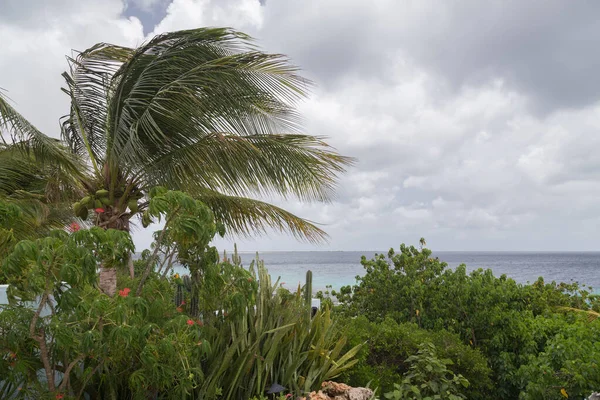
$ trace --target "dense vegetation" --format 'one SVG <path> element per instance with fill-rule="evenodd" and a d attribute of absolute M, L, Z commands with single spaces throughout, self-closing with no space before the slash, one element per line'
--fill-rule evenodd
<path fill-rule="evenodd" d="M 335 311 L 344 320 L 351 343 L 367 342 L 358 356 L 359 363 L 344 375 L 348 383 L 357 385 L 369 382 L 383 393 L 389 392 L 410 373 L 410 357 L 414 356 L 422 343 L 432 343 L 436 348 L 438 357 L 452 361 L 446 365 L 448 370 L 467 379 L 470 384 L 459 391 L 469 399 L 538 399 L 583 398 L 600 388 L 600 321 L 595 319 L 600 306 L 599 299 L 576 284 L 547 283 L 541 278 L 532 284 L 520 285 L 505 276 L 495 277 L 490 270 L 476 270 L 468 274 L 464 265 L 454 270 L 432 256 L 429 249 L 402 245 L 398 254 L 391 250 L 388 255 L 378 255 L 373 260 L 362 259 L 366 274 L 357 278 L 357 284 L 334 293 L 342 304 Z"/>
<path fill-rule="evenodd" d="M 2 271 L 9 284 L 10 304 L 0 311 L 0 354 L 0 398 L 37 398 L 145 399 L 149 398 L 244 399 L 262 395 L 274 382 L 283 385 L 289 393 L 302 394 L 318 388 L 322 382 L 338 375 L 353 364 L 352 357 L 360 347 L 344 351 L 345 340 L 326 308 L 311 318 L 310 308 L 301 292 L 291 294 L 272 283 L 262 263 L 257 260 L 246 270 L 236 262 L 220 261 L 216 251 L 209 243 L 218 231 L 209 207 L 182 193 L 156 189 L 148 209 L 172 221 L 159 242 L 153 243 L 156 250 L 167 236 L 178 250 L 177 260 L 191 271 L 190 291 L 181 291 L 181 276 L 166 278 L 156 273 L 160 261 L 148 254 L 136 263 L 137 271 L 150 271 L 131 280 L 126 267 L 129 252 L 134 249 L 129 233 L 111 229 L 73 227 L 72 232 L 54 231 L 42 239 L 20 241 L 2 263 Z M 119 294 L 111 298 L 97 289 L 99 265 L 110 266 L 118 271 Z"/>
<path fill-rule="evenodd" d="M 272 384 L 284 385 L 286 392 L 301 395 L 317 389 L 322 381 L 337 377 L 350 385 L 375 387 L 382 398 L 392 399 L 543 399 L 584 398 L 600 386 L 600 321 L 595 318 L 600 305 L 597 298 L 575 284 L 546 283 L 541 279 L 530 285 L 521 285 L 504 276 L 494 277 L 490 271 L 477 270 L 467 274 L 464 265 L 452 271 L 425 249 L 402 245 L 400 251 L 361 260 L 367 272 L 354 285 L 333 293 L 340 302 L 331 312 L 328 304 L 312 318 L 303 290 L 292 294 L 272 281 L 258 258 L 245 269 L 237 255 L 221 260 L 210 242 L 220 229 L 207 206 L 184 193 L 158 188 L 151 191 L 148 209 L 154 217 L 171 221 L 165 229 L 156 233 L 154 245 L 135 262 L 135 278 L 131 278 L 126 264 L 133 246 L 129 232 L 95 227 L 83 230 L 75 223 L 67 230 L 54 230 L 41 239 L 20 241 L 2 262 L 2 274 L 9 284 L 10 304 L 0 311 L 0 377 L 0 396 L 22 398 L 171 398 L 226 399 L 261 398 Z M 119 294 L 111 297 L 98 290 L 98 273 L 100 265 L 117 270 Z M 175 248 L 175 261 L 189 270 L 190 278 L 166 273 L 164 255 Z"/>

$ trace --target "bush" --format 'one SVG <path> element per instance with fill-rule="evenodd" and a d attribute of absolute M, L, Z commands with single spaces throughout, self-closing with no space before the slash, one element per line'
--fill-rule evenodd
<path fill-rule="evenodd" d="M 520 398 L 529 400 L 540 399 L 564 399 L 567 395 L 572 398 L 584 398 L 600 388 L 600 320 L 589 323 L 580 320 L 572 323 L 562 324 L 559 331 L 550 337 L 544 344 L 542 350 L 539 354 L 531 355 L 526 363 L 520 367 L 516 375 L 523 388 Z M 546 321 L 537 321 L 541 324 Z"/>
<path fill-rule="evenodd" d="M 405 361 L 411 366 L 400 384 L 394 384 L 394 390 L 385 394 L 385 398 L 393 400 L 416 400 L 429 399 L 452 400 L 459 400 L 468 398 L 460 392 L 465 388 L 469 386 L 469 382 L 461 374 L 457 375 L 448 370 L 448 365 L 452 365 L 452 361 L 448 359 L 438 359 L 436 352 L 436 347 L 430 343 L 422 343 L 417 354 L 410 357 Z"/>
<path fill-rule="evenodd" d="M 517 375 L 518 369 L 545 348 L 547 340 L 559 330 L 561 326 L 576 321 L 575 317 L 556 313 L 560 307 L 574 307 L 584 309 L 598 309 L 598 296 L 591 296 L 577 284 L 547 284 L 541 278 L 532 285 L 521 285 L 503 275 L 495 278 L 491 270 L 477 270 L 467 273 L 464 264 L 453 270 L 432 255 L 430 249 L 401 245 L 399 254 L 390 249 L 387 257 L 378 254 L 373 260 L 361 259 L 367 274 L 357 278 L 357 285 L 345 287 L 335 294 L 341 303 L 337 311 L 347 316 L 365 315 L 372 322 L 380 322 L 389 317 L 400 323 L 412 322 L 421 328 L 436 332 L 448 331 L 457 334 L 464 344 L 479 349 L 485 356 L 493 372 L 494 390 L 491 398 L 517 398 L 522 390 Z"/>
<path fill-rule="evenodd" d="M 486 399 L 491 387 L 490 375 L 491 371 L 487 365 L 487 360 L 480 352 L 462 343 L 458 336 L 444 330 L 435 332 L 422 329 L 413 323 L 407 323 L 399 324 L 389 317 L 379 323 L 371 322 L 364 316 L 344 320 L 344 330 L 348 338 L 348 346 L 352 346 L 362 343 L 366 343 L 357 355 L 358 363 L 343 376 L 344 381 L 353 386 L 363 386 L 370 382 L 368 386 L 377 388 L 379 393 L 386 393 L 392 391 L 395 383 L 402 381 L 404 375 L 409 372 L 409 364 L 407 360 L 419 351 L 419 346 L 423 343 L 431 343 L 437 347 L 437 354 L 440 358 L 452 360 L 452 365 L 447 366 L 449 370 L 458 375 L 463 375 L 472 385 L 463 392 L 471 399 Z"/>

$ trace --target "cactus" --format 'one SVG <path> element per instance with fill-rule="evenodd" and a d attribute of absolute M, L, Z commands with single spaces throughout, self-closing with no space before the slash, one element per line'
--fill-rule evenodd
<path fill-rule="evenodd" d="M 183 285 L 177 285 L 176 289 L 175 298 L 175 304 L 178 308 L 182 304 L 184 300 Z"/>
<path fill-rule="evenodd" d="M 199 309 L 199 300 L 197 295 L 193 295 L 191 298 L 190 306 L 189 310 L 190 314 L 196 317 L 198 317 L 200 316 Z"/>
<path fill-rule="evenodd" d="M 252 260 L 249 266 L 249 272 L 254 276 L 259 275 L 260 268 L 264 268 L 264 261 L 260 260 L 259 254 L 260 253 L 256 252 L 254 261 Z"/>
<path fill-rule="evenodd" d="M 311 309 L 312 301 L 312 271 L 308 270 L 306 274 L 306 282 L 304 290 L 305 301 L 306 305 L 309 309 Z"/>
<path fill-rule="evenodd" d="M 237 249 L 237 244 L 234 244 L 234 252 L 232 256 L 232 264 L 235 266 L 240 267 L 242 262 L 241 257 L 242 256 L 239 256 Z"/>
<path fill-rule="evenodd" d="M 183 286 L 185 287 L 186 291 L 191 293 L 192 291 L 192 281 L 189 275 L 185 275 L 182 277 L 183 281 Z"/>

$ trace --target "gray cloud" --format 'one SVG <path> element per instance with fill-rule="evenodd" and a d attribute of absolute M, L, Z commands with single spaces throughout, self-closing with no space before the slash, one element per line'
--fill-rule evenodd
<path fill-rule="evenodd" d="M 439 3 L 440 7 L 436 9 L 430 8 L 424 13 L 422 22 L 429 21 L 426 28 L 413 24 L 402 42 L 409 50 L 410 54 L 428 67 L 447 77 L 452 84 L 457 86 L 501 76 L 534 97 L 537 106 L 547 111 L 563 107 L 580 107 L 596 101 L 600 85 L 595 77 L 600 63 L 600 58 L 594 50 L 594 45 L 600 38 L 598 27 L 600 20 L 600 4 L 593 2 L 535 1 L 514 1 L 483 2 L 473 1 Z"/>
<path fill-rule="evenodd" d="M 172 0 L 125 0 L 125 6 L 124 15 L 128 17 L 134 16 L 140 20 L 144 28 L 144 33 L 147 34 L 165 17 L 167 8 Z"/>
<path fill-rule="evenodd" d="M 319 249 L 369 250 L 383 249 L 424 236 L 434 249 L 533 249 L 552 250 L 595 249 L 600 217 L 597 207 L 600 199 L 600 138 L 600 89 L 594 75 L 600 59 L 591 48 L 600 34 L 596 2 L 522 1 L 483 2 L 467 0 L 450 2 L 377 0 L 368 3 L 361 0 L 296 1 L 288 0 L 174 0 L 168 5 L 159 1 L 133 0 L 129 3 L 92 1 L 87 8 L 66 0 L 29 11 L 12 0 L 10 23 L 0 18 L 0 38 L 10 38 L 0 57 L 0 85 L 7 88 L 21 110 L 43 128 L 54 129 L 57 118 L 67 109 L 59 90 L 64 54 L 72 48 L 84 48 L 100 40 L 135 46 L 145 38 L 142 30 L 155 33 L 201 26 L 230 26 L 253 34 L 265 50 L 289 55 L 317 85 L 309 99 L 300 105 L 308 133 L 330 136 L 329 142 L 344 154 L 358 157 L 358 164 L 342 177 L 336 199 L 332 204 L 302 204 L 293 200 L 271 199 L 275 203 L 309 219 L 323 223 L 332 240 Z M 243 250 L 311 249 L 315 247 L 275 234 L 252 240 L 237 240 Z M 148 246 L 150 231 L 138 231 L 135 236 L 138 246 Z M 75 24 L 65 24 L 51 18 L 42 25 L 39 20 L 47 15 L 58 15 Z M 216 245 L 229 247 L 232 240 L 218 240 Z"/>
<path fill-rule="evenodd" d="M 412 60 L 422 68 L 441 76 L 453 91 L 465 85 L 475 85 L 500 77 L 529 95 L 534 102 L 535 110 L 547 112 L 558 108 L 583 106 L 596 101 L 600 85 L 595 75 L 600 65 L 600 57 L 594 50 L 594 44 L 599 40 L 600 4 L 593 2 L 565 2 L 560 0 L 523 2 L 518 0 L 483 2 L 471 0 L 457 2 L 403 1 L 350 2 L 344 1 L 300 2 L 282 0 L 270 3 L 265 8 L 265 19 L 269 21 L 260 35 L 267 42 L 287 53 L 292 53 L 297 61 L 327 86 L 337 83 L 339 78 L 349 74 L 386 82 L 390 74 L 382 73 L 391 55 L 399 53 Z"/>

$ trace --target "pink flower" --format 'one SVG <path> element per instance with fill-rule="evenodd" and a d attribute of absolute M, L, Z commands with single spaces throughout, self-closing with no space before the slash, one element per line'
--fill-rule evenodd
<path fill-rule="evenodd" d="M 81 228 L 79 224 L 75 222 L 72 222 L 69 227 L 69 230 L 72 232 L 76 232 L 80 230 Z"/>
<path fill-rule="evenodd" d="M 95 208 L 95 212 L 98 213 L 103 213 L 106 211 L 102 208 Z"/>
<path fill-rule="evenodd" d="M 123 290 L 119 290 L 119 296 L 123 297 L 127 297 L 129 294 L 131 290 L 130 288 L 124 288 Z"/>
<path fill-rule="evenodd" d="M 187 325 L 191 326 L 195 324 L 195 322 L 193 320 L 189 319 L 187 321 Z"/>
<path fill-rule="evenodd" d="M 61 393 L 58 393 L 55 398 L 58 399 L 63 399 L 64 397 L 65 396 Z"/>

